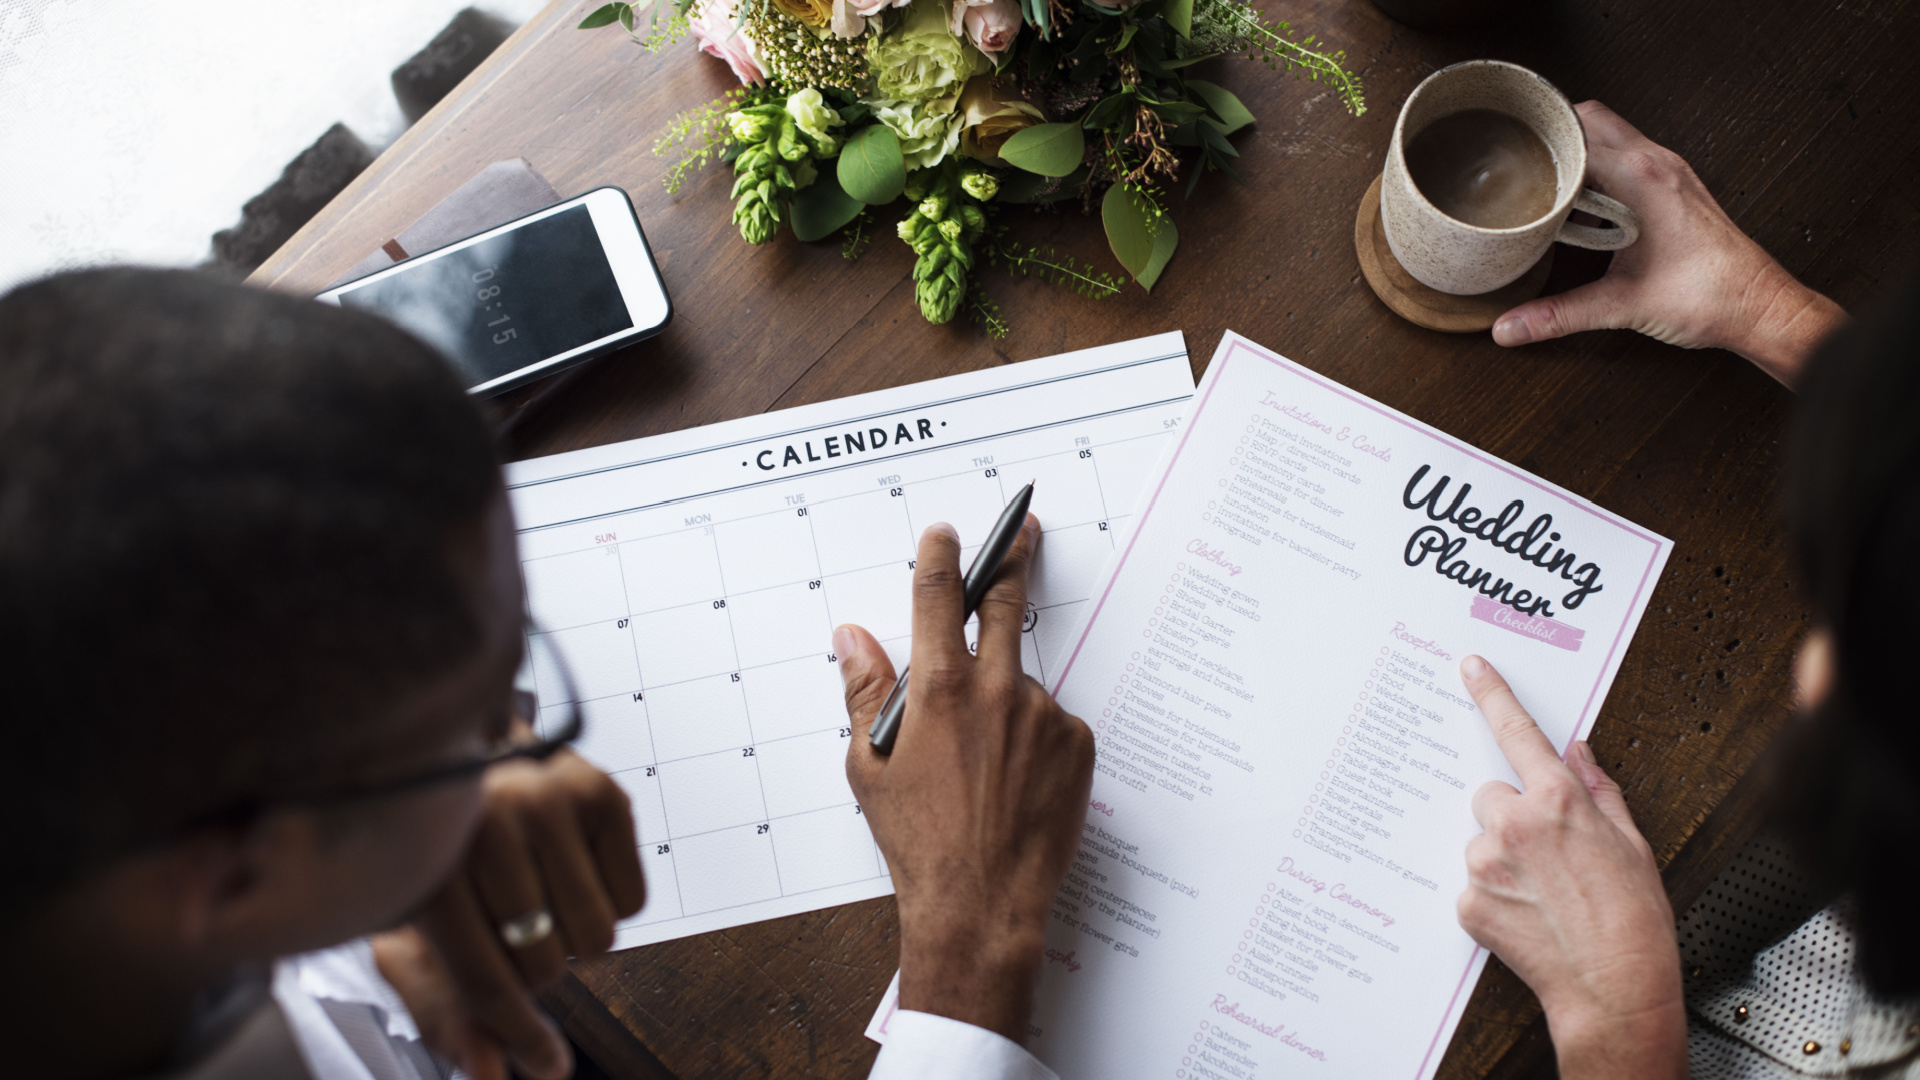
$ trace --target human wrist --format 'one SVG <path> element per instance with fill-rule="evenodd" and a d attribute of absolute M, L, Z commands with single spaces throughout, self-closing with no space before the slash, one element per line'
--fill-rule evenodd
<path fill-rule="evenodd" d="M 903 910 L 900 973 L 900 1007 L 943 1016 L 997 1032 L 1018 1043 L 1024 1043 L 1043 946 L 1043 935 L 1003 927 L 963 926 L 937 921 L 918 926 Z"/>
<path fill-rule="evenodd" d="M 1672 1000 L 1625 1014 L 1608 1010 L 1547 1007 L 1547 1020 L 1562 1080 L 1598 1080 L 1630 1077 L 1634 1080 L 1683 1080 L 1688 1075 L 1687 1022 L 1683 1000 L 1676 996 Z"/>
<path fill-rule="evenodd" d="M 1775 262 L 1748 291 L 1747 304 L 1728 334 L 1727 347 L 1750 361 L 1790 389 L 1797 388 L 1806 362 L 1821 341 L 1847 319 L 1846 312 L 1830 299 L 1801 283 Z"/>

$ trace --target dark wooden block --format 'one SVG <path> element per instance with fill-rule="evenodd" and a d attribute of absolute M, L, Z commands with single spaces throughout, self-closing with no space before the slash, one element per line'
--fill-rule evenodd
<path fill-rule="evenodd" d="M 418 121 L 507 39 L 515 27 L 470 6 L 461 10 L 424 48 L 391 73 L 392 88 L 403 114 L 410 123 Z"/>
<path fill-rule="evenodd" d="M 351 130 L 337 123 L 287 165 L 279 179 L 244 204 L 240 225 L 216 233 L 211 240 L 216 267 L 244 274 L 258 266 L 336 196 L 375 159 L 372 153 Z"/>

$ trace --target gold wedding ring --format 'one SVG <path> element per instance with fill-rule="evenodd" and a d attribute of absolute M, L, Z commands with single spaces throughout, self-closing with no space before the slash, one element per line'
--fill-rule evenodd
<path fill-rule="evenodd" d="M 499 931 L 501 938 L 510 946 L 516 948 L 526 948 L 545 940 L 552 934 L 554 923 L 550 912 L 543 908 L 500 924 Z"/>

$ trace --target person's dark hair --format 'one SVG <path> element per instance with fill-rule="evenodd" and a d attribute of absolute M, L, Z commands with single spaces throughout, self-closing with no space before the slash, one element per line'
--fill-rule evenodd
<path fill-rule="evenodd" d="M 1916 613 L 1920 613 L 1920 572 L 1915 555 L 1920 538 L 1920 275 L 1910 274 L 1821 349 L 1809 368 L 1790 460 L 1788 505 L 1790 534 L 1815 623 L 1832 633 L 1836 678 L 1816 714 L 1795 725 L 1776 767 L 1784 791 L 1779 819 L 1825 884 L 1852 892 L 1863 971 L 1876 992 L 1898 996 L 1920 991 L 1920 922 L 1913 915 L 1920 892 L 1920 710 L 1913 687 Z"/>
<path fill-rule="evenodd" d="M 323 780 L 392 740 L 381 705 L 471 657 L 481 637 L 471 581 L 451 564 L 456 545 L 474 543 L 501 482 L 489 429 L 445 362 L 424 343 L 375 318 L 186 272 L 116 269 L 66 274 L 24 286 L 0 299 L 0 684 L 6 705 L 0 761 L 1 914 L 33 902 L 118 854 L 232 805 Z"/>

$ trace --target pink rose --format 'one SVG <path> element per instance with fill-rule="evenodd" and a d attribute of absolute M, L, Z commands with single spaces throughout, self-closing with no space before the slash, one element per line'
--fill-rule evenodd
<path fill-rule="evenodd" d="M 765 82 L 765 74 L 754 46 L 743 27 L 736 29 L 731 0 L 699 0 L 690 13 L 689 26 L 701 51 L 727 62 L 735 75 L 744 84 L 759 84 Z"/>
<path fill-rule="evenodd" d="M 963 32 L 980 51 L 997 60 L 1013 43 L 1023 24 L 1022 10 L 1017 0 L 953 0 L 951 30 L 957 38 Z"/>
<path fill-rule="evenodd" d="M 876 17 L 883 9 L 907 7 L 912 0 L 832 0 L 830 27 L 835 36 L 844 40 L 855 39 L 867 31 L 868 19 Z"/>

